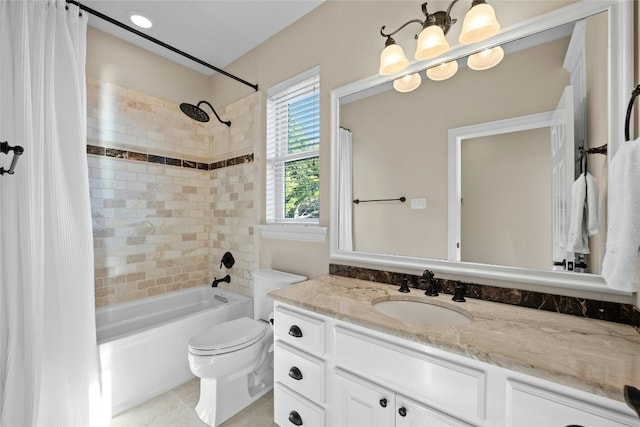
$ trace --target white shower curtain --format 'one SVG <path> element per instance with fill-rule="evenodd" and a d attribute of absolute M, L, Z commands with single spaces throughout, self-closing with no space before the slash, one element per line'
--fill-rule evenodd
<path fill-rule="evenodd" d="M 86 105 L 85 64 L 87 15 L 81 16 L 78 7 L 70 5 L 67 11 L 63 0 L 42 0 L 16 1 L 0 0 L 0 140 L 24 147 L 24 152 L 17 164 L 14 175 L 0 175 L 0 426 L 88 426 L 97 422 L 100 400 L 93 279 L 93 252 L 86 149 Z M 11 154 L 0 154 L 0 166 L 8 168 Z"/>
<path fill-rule="evenodd" d="M 352 212 L 353 208 L 352 171 L 352 134 L 348 129 L 340 128 L 338 142 L 338 170 L 340 190 L 339 193 L 339 217 L 338 222 L 339 246 L 341 250 L 353 250 Z"/>

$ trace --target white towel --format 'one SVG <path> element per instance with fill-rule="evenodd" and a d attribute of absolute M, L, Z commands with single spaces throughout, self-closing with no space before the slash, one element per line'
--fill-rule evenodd
<path fill-rule="evenodd" d="M 580 175 L 572 185 L 570 221 L 569 231 L 567 239 L 567 251 L 572 252 L 586 254 L 590 253 L 588 243 L 588 237 L 597 234 L 600 230 L 599 211 L 598 207 L 599 203 L 599 195 L 597 182 L 593 176 L 588 172 Z"/>
<path fill-rule="evenodd" d="M 638 251 L 640 247 L 640 137 L 632 142 L 625 142 L 618 151 L 611 163 L 609 181 L 609 210 L 607 236 L 605 254 L 603 261 L 602 274 L 606 281 L 608 286 L 614 289 L 633 292 L 637 291 L 638 268 L 639 260 Z"/>

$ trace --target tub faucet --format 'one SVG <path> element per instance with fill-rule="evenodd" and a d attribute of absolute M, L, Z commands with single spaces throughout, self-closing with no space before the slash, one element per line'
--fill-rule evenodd
<path fill-rule="evenodd" d="M 214 279 L 211 286 L 213 287 L 217 287 L 218 285 L 218 283 L 223 282 L 230 283 L 230 276 L 227 274 L 226 276 L 220 279 L 218 279 L 214 278 Z"/>

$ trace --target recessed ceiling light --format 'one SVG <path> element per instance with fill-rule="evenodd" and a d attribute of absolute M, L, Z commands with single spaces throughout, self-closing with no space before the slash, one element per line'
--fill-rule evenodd
<path fill-rule="evenodd" d="M 132 23 L 137 26 L 141 28 L 147 29 L 152 27 L 152 22 L 146 17 L 136 12 L 129 12 L 129 17 Z"/>

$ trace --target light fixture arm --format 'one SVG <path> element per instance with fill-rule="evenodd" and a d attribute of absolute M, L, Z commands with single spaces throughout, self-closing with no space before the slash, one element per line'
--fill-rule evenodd
<path fill-rule="evenodd" d="M 391 37 L 400 31 L 408 25 L 414 23 L 418 23 L 424 28 L 433 25 L 438 25 L 443 31 L 445 35 L 446 35 L 452 25 L 456 23 L 457 19 L 452 19 L 450 14 L 452 7 L 460 0 L 453 0 L 449 5 L 446 11 L 438 11 L 432 14 L 429 13 L 427 9 L 427 2 L 425 2 L 421 5 L 421 9 L 425 17 L 424 21 L 420 19 L 413 19 L 406 22 L 393 32 L 389 33 L 385 33 L 384 30 L 386 26 L 382 26 L 380 32 L 382 36 L 387 38 L 387 45 L 394 42 Z M 484 3 L 486 0 L 474 0 L 474 2 Z"/>
<path fill-rule="evenodd" d="M 201 104 L 206 104 L 212 111 L 220 123 L 222 123 L 228 126 L 229 128 L 231 125 L 231 121 L 223 121 L 218 114 L 212 105 L 208 102 L 204 100 L 201 100 L 197 105 L 197 106 L 199 109 Z"/>
<path fill-rule="evenodd" d="M 426 2 L 422 4 L 422 11 L 426 18 L 425 22 L 424 27 L 425 28 L 431 25 L 436 25 L 440 27 L 445 35 L 447 34 L 451 26 L 457 22 L 457 19 L 451 17 L 451 12 L 452 8 L 459 0 L 453 0 L 448 6 L 446 11 L 437 11 L 432 14 L 428 13 L 427 6 Z"/>
<path fill-rule="evenodd" d="M 387 34 L 384 33 L 384 29 L 387 27 L 383 25 L 380 30 L 380 34 L 384 37 L 387 37 L 387 41 L 388 40 L 394 35 L 400 31 L 408 25 L 414 23 L 418 23 L 422 26 L 424 26 L 424 22 L 422 20 L 418 19 L 415 19 L 408 21 L 401 25 L 399 28 L 392 32 Z"/>

